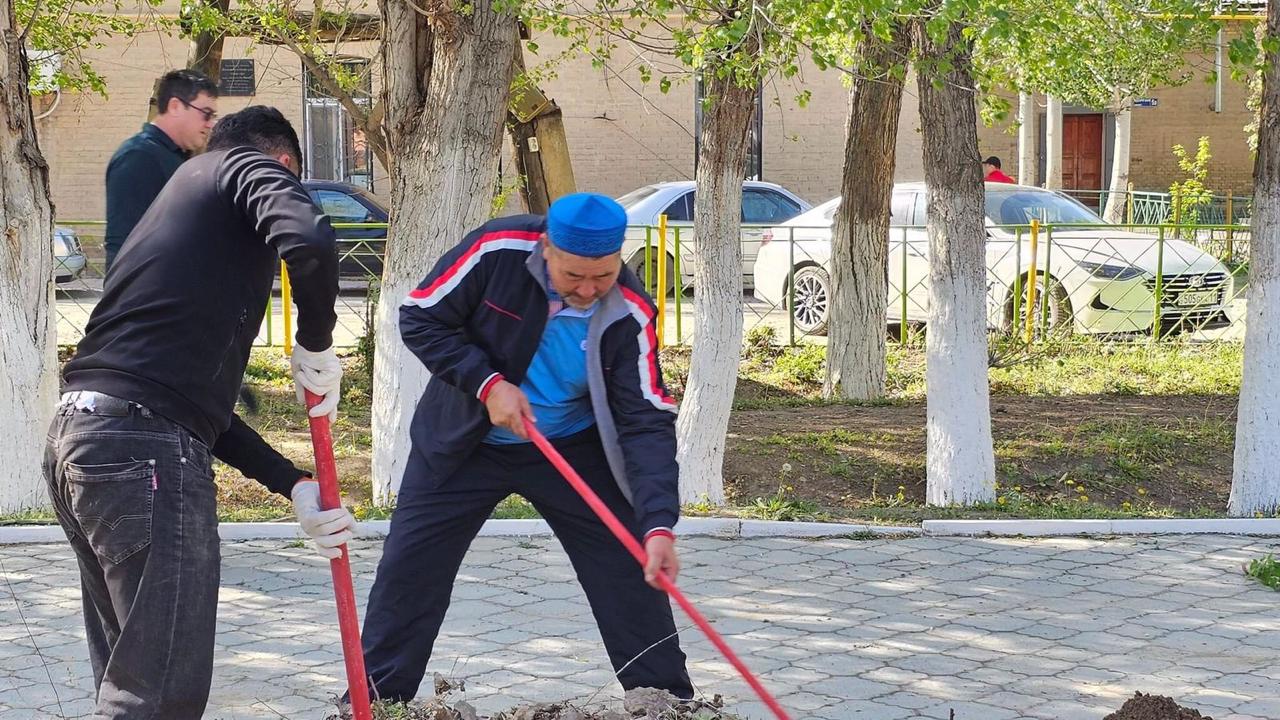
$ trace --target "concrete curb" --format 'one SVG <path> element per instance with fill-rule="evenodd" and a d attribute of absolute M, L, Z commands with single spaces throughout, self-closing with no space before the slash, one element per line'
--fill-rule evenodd
<path fill-rule="evenodd" d="M 1085 535 L 1096 536 L 1118 535 L 1205 534 L 1220 534 L 1258 536 L 1280 536 L 1280 519 L 1266 518 L 1234 518 L 1212 519 L 1134 519 L 1024 520 L 926 520 L 922 522 L 923 534 L 931 536 L 975 536 L 979 535 L 1040 537 Z"/>
<path fill-rule="evenodd" d="M 685 518 L 678 523 L 677 532 L 683 536 L 738 538 L 785 537 L 815 538 L 857 535 L 920 535 L 922 530 L 917 527 L 893 527 L 852 524 L 742 520 L 731 518 Z M 304 539 L 305 535 L 296 523 L 289 522 L 220 523 L 219 534 L 223 541 L 239 541 L 263 539 Z M 551 536 L 552 532 L 544 520 L 538 519 L 487 520 L 478 535 L 489 537 L 518 537 Z M 65 536 L 59 525 L 17 526 L 0 528 L 0 545 L 54 543 L 65 542 Z M 386 520 L 362 522 L 358 524 L 358 536 L 368 538 L 384 537 L 389 531 L 390 522 Z"/>
<path fill-rule="evenodd" d="M 924 520 L 921 527 L 830 523 L 770 521 L 695 517 L 682 519 L 676 529 L 681 536 L 734 539 L 747 538 L 820 538 L 854 536 L 983 536 L 1022 537 L 1221 534 L 1255 536 L 1280 536 L 1280 519 L 1129 519 L 1115 520 L 1095 519 L 1073 520 Z M 218 529 L 224 542 L 266 539 L 305 539 L 296 522 L 259 522 L 255 523 L 221 523 Z M 64 532 L 56 525 L 0 527 L 0 545 L 65 543 Z M 546 522 L 540 519 L 488 520 L 478 535 L 488 537 L 528 537 L 553 535 Z M 358 523 L 358 536 L 368 538 L 384 537 L 389 531 L 390 521 L 382 520 Z"/>

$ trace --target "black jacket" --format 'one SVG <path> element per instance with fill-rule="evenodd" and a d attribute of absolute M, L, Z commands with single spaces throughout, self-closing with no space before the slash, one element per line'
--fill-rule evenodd
<path fill-rule="evenodd" d="M 432 478 L 405 478 L 404 482 L 444 482 L 493 428 L 481 399 L 499 378 L 520 385 L 539 345 L 548 317 L 545 265 L 538 241 L 546 228 L 543 217 L 526 215 L 490 220 L 443 257 L 421 285 L 404 300 L 399 316 L 402 340 L 433 374 L 411 422 L 412 449 L 430 469 Z M 590 322 L 586 344 L 588 381 L 593 412 L 610 468 L 624 495 L 632 503 L 642 532 L 675 525 L 679 510 L 675 423 L 677 405 L 663 385 L 656 344 L 655 308 L 633 273 L 624 267 L 617 283 L 601 300 Z"/>
<path fill-rule="evenodd" d="M 334 230 L 292 173 L 280 163 L 255 149 L 245 147 L 207 153 L 183 164 L 141 219 L 118 258 L 73 359 L 64 367 L 65 390 L 93 390 L 132 400 L 182 425 L 213 449 L 216 455 L 285 496 L 298 477 L 263 477 L 284 470 L 262 447 L 246 449 L 251 431 L 232 414 L 250 351 L 270 298 L 277 254 L 288 265 L 298 312 L 297 343 L 314 352 L 331 347 L 338 274 Z"/>
<path fill-rule="evenodd" d="M 147 123 L 142 130 L 124 141 L 111 158 L 106 171 L 106 225 L 104 244 L 115 255 L 168 180 L 189 157 L 160 127 Z"/>

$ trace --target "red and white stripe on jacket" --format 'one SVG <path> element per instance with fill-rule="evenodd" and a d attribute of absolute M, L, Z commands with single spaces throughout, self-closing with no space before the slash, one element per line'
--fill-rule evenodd
<path fill-rule="evenodd" d="M 475 268 L 488 253 L 508 249 L 530 252 L 536 248 L 542 233 L 530 231 L 503 230 L 484 234 L 432 283 L 426 287 L 412 290 L 402 304 L 423 307 L 432 307 L 459 285 L 470 271 Z"/>
<path fill-rule="evenodd" d="M 658 380 L 657 349 L 656 333 L 653 325 L 654 313 L 642 295 L 620 284 L 616 286 L 622 294 L 632 315 L 641 327 L 636 341 L 639 346 L 638 367 L 642 396 L 657 409 L 673 412 L 677 411 L 677 402 L 666 394 Z"/>

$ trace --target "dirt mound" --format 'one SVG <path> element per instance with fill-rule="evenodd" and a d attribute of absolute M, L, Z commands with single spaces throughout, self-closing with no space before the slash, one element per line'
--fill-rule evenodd
<path fill-rule="evenodd" d="M 464 682 L 435 676 L 435 697 L 406 703 L 373 702 L 373 720 L 699 720 L 738 720 L 721 710 L 723 703 L 719 695 L 708 701 L 695 700 L 682 702 L 665 691 L 648 688 L 641 688 L 627 691 L 623 704 L 623 712 L 583 703 L 563 702 L 522 705 L 490 716 L 478 714 L 472 705 L 464 701 L 451 701 L 447 696 L 464 690 Z M 350 709 L 344 705 L 337 714 L 329 715 L 326 720 L 352 720 Z"/>
<path fill-rule="evenodd" d="M 1126 701 L 1119 711 L 1106 716 L 1103 720 L 1212 720 L 1211 717 L 1201 715 L 1198 711 L 1182 707 L 1170 698 L 1156 695 L 1149 695 L 1138 692 L 1134 697 Z"/>

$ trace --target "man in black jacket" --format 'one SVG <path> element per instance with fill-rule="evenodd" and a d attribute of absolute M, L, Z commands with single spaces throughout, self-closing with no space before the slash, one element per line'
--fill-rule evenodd
<path fill-rule="evenodd" d="M 283 259 L 293 279 L 299 312 L 294 382 L 326 398 L 310 414 L 332 414 L 338 400 L 341 371 L 331 346 L 338 278 L 334 231 L 299 183 L 301 153 L 294 129 L 276 109 L 256 106 L 224 118 L 211 135 L 208 152 L 182 165 L 143 217 L 114 268 L 75 355 L 64 369 L 64 390 L 46 448 L 44 471 L 56 515 L 78 557 L 90 657 L 98 689 L 96 718 L 194 720 L 202 716 L 210 687 L 220 563 L 212 458 L 216 456 L 293 501 L 301 524 L 329 557 L 350 537 L 354 521 L 346 510 L 319 511 L 318 484 L 266 446 L 233 412 L 237 391 L 271 291 L 276 257 Z"/>
<path fill-rule="evenodd" d="M 667 598 L 656 586 L 659 569 L 674 579 L 679 568 L 672 529 L 678 517 L 675 403 L 666 393 L 658 364 L 654 306 L 619 255 L 626 224 L 625 210 L 608 197 L 582 192 L 557 199 L 546 218 L 528 215 L 490 220 L 447 253 L 401 307 L 400 327 L 403 341 L 433 374 L 411 423 L 412 448 L 367 609 L 364 636 L 366 667 L 379 698 L 406 701 L 416 694 L 447 607 L 454 579 L 469 545 L 497 503 L 513 492 L 526 497 L 551 526 L 570 558 L 596 618 L 609 658 L 624 688 L 657 687 L 687 699 L 693 693 Z M 650 560 L 644 571 L 527 439 L 524 420 L 532 420 L 643 544 Z"/>
<path fill-rule="evenodd" d="M 124 141 L 110 159 L 106 172 L 106 228 L 104 238 L 105 268 L 108 272 L 125 241 L 169 179 L 192 154 L 204 148 L 217 114 L 218 87 L 209 77 L 195 70 L 184 69 L 167 72 L 158 82 L 155 100 L 158 114 L 137 133 Z"/>

